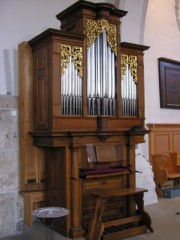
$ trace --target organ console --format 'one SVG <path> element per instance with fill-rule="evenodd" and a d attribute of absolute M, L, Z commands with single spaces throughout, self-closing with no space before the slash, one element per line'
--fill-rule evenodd
<path fill-rule="evenodd" d="M 58 206 L 70 209 L 70 214 L 61 224 L 56 226 L 56 231 L 72 238 L 87 236 L 89 225 L 94 215 L 96 199 L 93 194 L 106 190 L 106 194 L 112 190 L 118 194 L 110 196 L 102 216 L 104 222 L 117 219 L 127 219 L 116 227 L 113 227 L 110 231 L 118 232 L 119 236 L 128 237 L 146 232 L 147 226 L 144 216 L 142 192 L 147 190 L 136 191 L 135 174 L 135 150 L 136 144 L 144 142 L 144 135 L 149 132 L 144 128 L 144 70 L 143 58 L 144 52 L 149 47 L 130 43 L 120 43 L 120 19 L 128 13 L 118 9 L 114 5 L 106 3 L 94 3 L 86 1 L 78 1 L 57 15 L 57 19 L 61 21 L 61 30 L 53 29 L 48 29 L 29 41 L 33 56 L 33 128 L 31 134 L 34 146 L 43 149 L 45 156 L 45 206 Z M 137 199 L 140 203 L 141 209 L 139 214 L 136 207 Z M 108 230 L 104 229 L 103 237 L 107 235 Z M 141 195 L 134 200 L 133 195 Z M 142 215 L 137 218 L 138 214 Z"/>

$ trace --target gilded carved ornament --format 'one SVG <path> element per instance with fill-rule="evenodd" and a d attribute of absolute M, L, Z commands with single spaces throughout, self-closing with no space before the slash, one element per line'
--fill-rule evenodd
<path fill-rule="evenodd" d="M 123 80 L 124 77 L 126 73 L 127 66 L 128 64 L 128 67 L 135 83 L 139 82 L 138 81 L 137 70 L 137 57 L 136 55 L 132 55 L 122 54 L 121 57 L 121 79 Z"/>
<path fill-rule="evenodd" d="M 70 57 L 71 57 L 75 67 L 76 70 L 77 68 L 77 71 L 80 77 L 84 76 L 83 75 L 83 60 L 82 47 L 77 46 L 73 46 L 65 44 L 61 44 L 61 75 L 63 75 L 67 67 L 69 62 L 70 62 Z"/>
<path fill-rule="evenodd" d="M 87 45 L 89 47 L 90 47 L 96 39 L 104 30 L 106 31 L 107 41 L 107 42 L 111 48 L 115 55 L 117 55 L 117 35 L 116 26 L 115 24 L 111 24 L 105 19 L 91 20 L 93 19 L 87 19 L 86 24 Z"/>

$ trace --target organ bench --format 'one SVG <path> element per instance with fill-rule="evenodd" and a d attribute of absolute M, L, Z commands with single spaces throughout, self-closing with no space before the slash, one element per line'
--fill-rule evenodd
<path fill-rule="evenodd" d="M 97 191 L 92 194 L 96 199 L 96 205 L 94 215 L 90 223 L 86 240 L 100 240 L 103 234 L 103 240 L 117 239 L 121 239 L 125 237 L 129 237 L 140 234 L 145 232 L 146 228 L 153 232 L 151 225 L 151 221 L 149 215 L 144 211 L 143 200 L 143 194 L 148 190 L 140 188 L 129 188 L 125 189 L 121 189 L 114 191 L 105 190 L 101 191 Z M 134 197 L 135 202 L 137 206 L 137 213 L 133 216 L 129 216 L 122 218 L 113 220 L 109 220 L 103 221 L 103 213 L 108 201 L 115 197 Z M 115 231 L 114 229 L 115 226 Z"/>

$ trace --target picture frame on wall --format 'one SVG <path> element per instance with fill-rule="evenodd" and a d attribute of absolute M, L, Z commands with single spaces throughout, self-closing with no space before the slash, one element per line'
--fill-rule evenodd
<path fill-rule="evenodd" d="M 159 78 L 160 99 L 160 107 L 163 108 L 176 109 L 180 109 L 180 62 L 173 60 L 161 57 L 162 58 L 158 58 Z"/>

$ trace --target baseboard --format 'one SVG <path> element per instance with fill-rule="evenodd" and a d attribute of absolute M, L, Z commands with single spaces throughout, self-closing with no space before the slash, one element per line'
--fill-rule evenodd
<path fill-rule="evenodd" d="M 161 189 L 165 198 L 172 198 L 179 197 L 180 195 L 180 187 L 175 187 L 171 188 L 167 188 Z"/>

